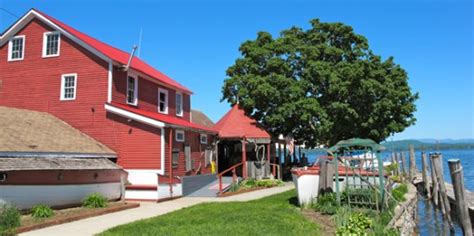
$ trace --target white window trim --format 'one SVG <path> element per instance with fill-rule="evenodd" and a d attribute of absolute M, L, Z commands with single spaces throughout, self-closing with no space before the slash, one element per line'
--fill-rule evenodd
<path fill-rule="evenodd" d="M 175 100 L 176 100 L 175 108 L 176 110 L 176 116 L 183 117 L 184 112 L 183 101 L 184 98 L 182 93 L 180 92 L 176 92 Z M 178 113 L 177 106 L 178 108 L 177 97 L 179 94 L 181 97 L 180 103 L 181 111 L 182 112 Z"/>
<path fill-rule="evenodd" d="M 77 89 L 77 73 L 71 73 L 69 74 L 62 74 L 61 77 L 61 83 L 60 100 L 63 101 L 69 101 L 74 100 L 76 99 Z M 74 94 L 73 98 L 65 98 L 64 90 L 65 82 L 65 77 L 67 77 L 68 76 L 74 76 Z"/>
<path fill-rule="evenodd" d="M 208 136 L 205 134 L 200 134 L 200 143 L 203 144 L 208 144 Z M 205 143 L 203 140 L 204 136 L 205 138 Z"/>
<path fill-rule="evenodd" d="M 185 140 L 185 134 L 184 130 L 176 130 L 175 133 L 175 140 L 178 142 L 184 142 Z M 178 134 L 182 134 L 183 139 L 178 139 Z"/>
<path fill-rule="evenodd" d="M 166 114 L 168 114 L 169 108 L 169 97 L 168 90 L 167 90 L 160 88 L 158 90 L 158 104 L 157 108 L 159 113 Z M 160 111 L 160 93 L 162 93 L 166 94 L 165 107 L 165 111 Z"/>
<path fill-rule="evenodd" d="M 128 73 L 130 74 L 127 74 L 126 83 L 127 87 L 126 92 L 126 103 L 130 105 L 137 106 L 138 102 L 138 77 L 136 75 L 132 74 Z M 134 86 L 135 84 L 134 91 L 134 100 L 131 104 L 128 100 L 128 92 L 129 88 L 128 79 L 130 77 L 134 78 Z"/>
<path fill-rule="evenodd" d="M 20 35 L 10 38 L 10 39 L 8 43 L 8 61 L 20 61 L 24 59 L 25 55 L 25 43 L 26 39 L 25 35 Z M 19 39 L 17 38 L 22 38 L 22 57 L 20 58 L 13 59 L 12 56 L 12 41 L 15 39 Z"/>
<path fill-rule="evenodd" d="M 61 41 L 61 35 L 59 31 L 53 31 L 49 32 L 45 32 L 43 35 L 43 40 L 42 57 L 45 58 L 52 57 L 56 57 L 60 55 Z M 57 34 L 58 36 L 58 49 L 57 54 L 46 55 L 47 49 L 47 36 L 50 35 L 54 35 L 52 34 Z"/>

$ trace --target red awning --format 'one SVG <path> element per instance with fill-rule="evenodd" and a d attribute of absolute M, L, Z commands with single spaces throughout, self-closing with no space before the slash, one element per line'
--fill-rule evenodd
<path fill-rule="evenodd" d="M 189 129 L 197 131 L 202 131 L 208 133 L 218 133 L 212 129 L 198 124 L 192 123 L 184 119 L 156 112 L 146 111 L 132 107 L 132 106 L 114 102 L 105 104 L 117 108 L 148 118 L 161 122 L 163 122 L 165 126 L 177 127 L 178 128 Z"/>
<path fill-rule="evenodd" d="M 245 114 L 244 110 L 239 107 L 239 105 L 235 105 L 214 125 L 213 129 L 217 131 L 219 138 L 255 138 L 270 139 L 271 135 L 262 128 L 256 121 Z"/>

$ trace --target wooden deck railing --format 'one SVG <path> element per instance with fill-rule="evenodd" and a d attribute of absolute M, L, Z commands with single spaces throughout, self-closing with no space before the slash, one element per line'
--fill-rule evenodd
<path fill-rule="evenodd" d="M 217 177 L 219 180 L 219 190 L 218 194 L 221 195 L 223 192 L 222 183 L 222 179 L 223 175 L 230 171 L 232 171 L 232 174 L 233 180 L 232 184 L 236 184 L 235 183 L 237 179 L 236 172 L 236 168 L 244 164 L 241 162 L 237 164 L 232 166 L 224 171 L 218 174 Z"/>

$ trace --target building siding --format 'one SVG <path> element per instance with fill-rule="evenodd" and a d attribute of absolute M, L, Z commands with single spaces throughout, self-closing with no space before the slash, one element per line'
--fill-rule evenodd
<path fill-rule="evenodd" d="M 161 169 L 161 129 L 153 127 L 112 114 L 107 113 L 104 108 L 108 93 L 108 63 L 97 57 L 62 35 L 61 40 L 60 53 L 59 57 L 42 58 L 43 33 L 52 30 L 47 26 L 35 18 L 21 30 L 16 35 L 26 35 L 24 60 L 11 62 L 7 62 L 8 42 L 0 48 L 0 105 L 47 112 L 52 114 L 111 148 L 118 154 L 118 164 L 127 169 Z M 138 108 L 145 110 L 157 112 L 157 91 L 160 86 L 139 76 L 138 81 Z M 76 99 L 71 101 L 60 101 L 61 74 L 77 73 Z M 121 103 L 126 103 L 125 97 L 126 85 L 126 72 L 114 67 L 113 74 L 112 100 Z M 196 165 L 205 164 L 200 151 L 204 152 L 206 146 L 199 143 L 199 133 L 186 131 L 186 143 L 191 144 L 192 156 Z M 173 147 L 181 149 L 179 167 L 174 171 L 174 175 L 185 175 L 184 144 L 173 141 Z M 189 95 L 183 94 L 184 119 L 189 121 L 191 108 Z M 175 116 L 175 91 L 168 88 L 169 94 L 169 115 Z M 166 129 L 165 144 L 165 164 L 169 160 L 168 129 Z M 202 169 L 202 173 L 209 173 L 210 167 Z M 213 139 L 209 137 L 209 145 Z"/>
<path fill-rule="evenodd" d="M 201 173 L 206 174 L 211 173 L 211 168 L 210 163 L 207 167 L 205 166 L 204 153 L 207 147 L 211 147 L 214 140 L 212 135 L 208 135 L 208 144 L 201 144 L 199 139 L 200 133 L 196 132 L 189 131 L 185 131 L 185 142 L 177 142 L 175 139 L 175 134 L 176 130 L 173 129 L 172 137 L 172 141 L 173 149 L 180 149 L 178 165 L 176 168 L 173 168 L 173 175 L 177 176 L 192 175 L 197 171 L 201 164 Z M 165 140 L 166 144 L 165 149 L 165 174 L 168 175 L 169 173 L 170 156 L 169 141 L 169 135 L 170 129 L 165 129 Z M 188 144 L 191 148 L 191 158 L 194 162 L 193 170 L 189 172 L 185 172 L 185 158 L 184 147 Z"/>
<path fill-rule="evenodd" d="M 140 76 L 136 76 L 138 81 L 138 101 L 136 107 L 143 110 L 154 112 L 158 112 L 158 91 L 160 88 L 168 91 L 168 115 L 171 116 L 181 118 L 185 120 L 190 121 L 190 113 L 191 109 L 190 100 L 190 96 L 183 93 L 183 116 L 181 117 L 176 115 L 176 90 L 166 87 L 157 84 Z M 112 101 L 117 103 L 126 104 L 126 91 L 127 87 L 126 80 L 128 73 L 123 71 L 119 68 L 114 68 L 113 73 L 112 98 Z"/>

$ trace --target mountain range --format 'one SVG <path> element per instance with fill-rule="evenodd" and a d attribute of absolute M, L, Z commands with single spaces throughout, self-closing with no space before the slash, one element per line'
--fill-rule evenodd
<path fill-rule="evenodd" d="M 424 150 L 431 150 L 454 149 L 474 149 L 474 139 L 443 139 L 439 140 L 435 139 L 407 139 L 405 140 L 398 140 L 382 142 L 382 144 L 389 150 L 407 150 L 410 145 L 413 145 L 415 149 Z"/>

